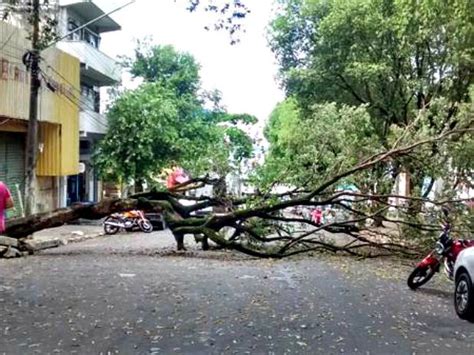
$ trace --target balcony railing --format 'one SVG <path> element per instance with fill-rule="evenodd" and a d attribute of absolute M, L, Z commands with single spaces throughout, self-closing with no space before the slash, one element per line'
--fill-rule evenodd
<path fill-rule="evenodd" d="M 110 86 L 120 81 L 121 77 L 121 69 L 117 62 L 96 48 L 85 42 L 81 41 L 61 41 L 58 45 L 59 48 L 68 53 L 78 58 L 81 63 L 81 81 L 86 81 L 95 86 Z"/>
<path fill-rule="evenodd" d="M 87 135 L 88 133 L 101 134 L 106 134 L 108 127 L 107 118 L 103 115 L 93 111 L 87 110 L 81 110 L 80 115 L 80 131 L 82 135 Z"/>

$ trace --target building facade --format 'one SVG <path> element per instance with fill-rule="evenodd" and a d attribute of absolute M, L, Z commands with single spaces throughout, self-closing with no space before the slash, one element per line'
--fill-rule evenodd
<path fill-rule="evenodd" d="M 80 63 L 80 123 L 79 127 L 80 137 L 80 170 L 79 174 L 67 177 L 67 197 L 66 204 L 78 202 L 98 202 L 102 196 L 102 184 L 99 180 L 92 164 L 92 154 L 95 146 L 107 131 L 107 119 L 101 112 L 101 88 L 114 85 L 121 80 L 121 70 L 119 64 L 100 50 L 101 34 L 122 29 L 119 25 L 92 1 L 88 0 L 61 0 L 59 4 L 58 31 L 63 40 L 58 43 L 58 48 L 79 59 Z"/>
<path fill-rule="evenodd" d="M 66 189 L 64 177 L 78 173 L 79 147 L 79 104 L 78 95 L 79 91 L 80 63 L 78 59 L 56 48 L 49 48 L 41 53 L 41 83 L 38 110 L 39 129 L 38 134 L 37 197 L 36 212 L 50 211 L 62 206 Z M 0 20 L 0 180 L 5 181 L 11 190 L 16 207 L 12 214 L 19 215 L 23 213 L 25 175 L 25 162 L 26 134 L 28 125 L 30 88 L 30 75 L 23 63 L 23 55 L 32 48 L 26 31 Z"/>

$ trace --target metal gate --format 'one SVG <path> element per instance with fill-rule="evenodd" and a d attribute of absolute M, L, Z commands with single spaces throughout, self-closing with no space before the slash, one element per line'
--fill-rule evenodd
<path fill-rule="evenodd" d="M 0 132 L 0 180 L 6 183 L 12 195 L 16 208 L 8 211 L 8 217 L 18 216 L 21 212 L 19 197 L 24 201 L 25 166 L 25 134 L 21 133 Z"/>

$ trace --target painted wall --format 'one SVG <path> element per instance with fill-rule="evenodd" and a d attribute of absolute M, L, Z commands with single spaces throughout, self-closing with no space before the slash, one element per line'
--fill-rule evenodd
<path fill-rule="evenodd" d="M 41 53 L 42 60 L 40 65 L 44 75 L 40 91 L 39 110 L 39 117 L 40 125 L 39 136 L 40 150 L 38 158 L 38 176 L 62 176 L 78 174 L 79 150 L 79 107 L 80 85 L 80 64 L 78 59 L 55 48 L 50 48 Z M 0 130 L 15 129 L 26 126 L 29 110 L 29 74 L 22 63 L 22 56 L 31 47 L 27 37 L 27 33 L 0 20 L 0 120 L 11 120 L 0 126 Z"/>
<path fill-rule="evenodd" d="M 79 108 L 80 86 L 80 65 L 79 60 L 57 49 L 46 50 L 43 55 L 46 65 L 44 69 L 45 75 L 55 91 L 43 88 L 40 102 L 41 121 L 48 123 L 42 125 L 40 140 L 45 145 L 40 157 L 38 167 L 38 175 L 49 176 L 62 176 L 78 174 L 79 150 Z"/>

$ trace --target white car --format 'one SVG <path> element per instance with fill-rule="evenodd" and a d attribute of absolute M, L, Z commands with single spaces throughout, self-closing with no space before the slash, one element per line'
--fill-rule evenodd
<path fill-rule="evenodd" d="M 474 247 L 470 247 L 462 251 L 458 256 L 456 261 L 454 270 L 455 282 L 454 303 L 456 312 L 460 318 L 474 322 Z"/>

